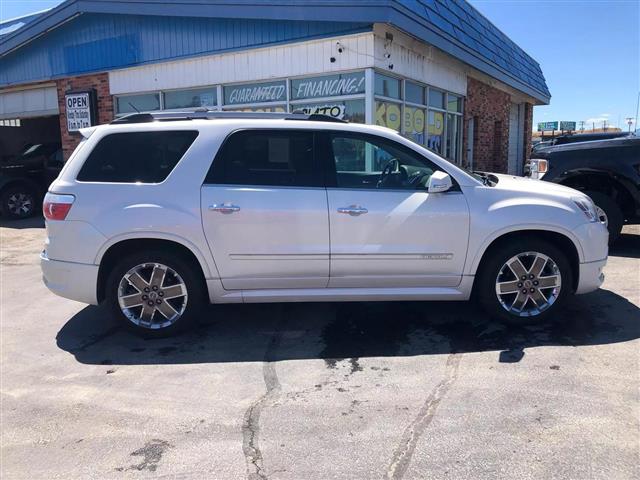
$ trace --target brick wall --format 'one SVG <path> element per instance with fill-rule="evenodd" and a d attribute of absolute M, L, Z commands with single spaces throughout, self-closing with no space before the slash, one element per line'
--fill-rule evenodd
<path fill-rule="evenodd" d="M 467 96 L 464 115 L 465 125 L 463 129 L 463 164 L 468 167 L 467 150 L 468 141 L 467 136 L 467 126 L 470 118 L 475 118 L 474 130 L 473 169 L 499 172 L 507 172 L 508 162 L 507 158 L 508 146 L 509 124 L 510 95 L 468 76 Z"/>
<path fill-rule="evenodd" d="M 60 115 L 60 125 L 63 153 L 65 159 L 68 159 L 71 154 L 80 141 L 81 137 L 80 132 L 68 132 L 66 122 L 65 99 L 65 92 L 71 91 L 95 89 L 97 96 L 97 119 L 99 124 L 109 123 L 114 118 L 112 98 L 109 89 L 109 82 L 107 73 L 98 74 L 67 78 L 56 81 L 57 86 L 58 100 Z"/>
<path fill-rule="evenodd" d="M 524 120 L 524 155 L 523 162 L 526 162 L 530 157 L 531 148 L 532 144 L 532 136 L 533 114 L 533 105 L 529 103 L 525 103 Z"/>

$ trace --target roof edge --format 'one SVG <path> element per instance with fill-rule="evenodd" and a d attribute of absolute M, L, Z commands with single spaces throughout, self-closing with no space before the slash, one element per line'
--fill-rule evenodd
<path fill-rule="evenodd" d="M 169 3 L 146 0 L 123 0 L 116 2 L 100 0 L 66 0 L 18 30 L 0 39 L 0 57 L 5 56 L 82 13 L 98 13 L 194 17 L 238 18 L 272 20 L 358 21 L 364 23 L 389 23 L 411 35 L 434 46 L 476 69 L 546 104 L 550 101 L 551 95 L 526 83 L 465 45 L 424 18 L 419 18 L 400 2 L 393 0 L 362 0 L 346 3 L 340 0 L 276 0 L 266 3 L 255 0 L 212 0 L 175 0 Z M 292 7 L 304 6 L 304 13 Z M 535 60 L 523 50 L 526 55 Z"/>

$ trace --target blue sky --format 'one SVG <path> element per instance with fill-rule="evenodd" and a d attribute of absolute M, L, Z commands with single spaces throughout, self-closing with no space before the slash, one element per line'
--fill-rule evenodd
<path fill-rule="evenodd" d="M 534 126 L 540 121 L 569 120 L 601 123 L 604 119 L 611 125 L 626 128 L 625 117 L 635 117 L 640 81 L 640 0 L 538 0 L 471 0 L 472 4 L 535 59 L 540 63 L 552 95 L 551 105 L 534 108 Z M 4 20 L 55 6 L 61 0 L 0 0 L 0 19 Z"/>
<path fill-rule="evenodd" d="M 540 63 L 552 96 L 550 105 L 534 107 L 534 122 L 559 120 L 597 122 L 601 123 L 606 119 L 610 125 L 627 128 L 625 117 L 635 117 L 640 81 L 640 4 L 639 0 L 619 1 L 585 1 L 471 0 L 472 4 L 500 29 Z"/>

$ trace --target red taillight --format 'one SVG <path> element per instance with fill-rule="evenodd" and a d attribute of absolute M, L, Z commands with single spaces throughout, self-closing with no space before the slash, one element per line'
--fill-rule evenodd
<path fill-rule="evenodd" d="M 64 220 L 70 210 L 75 199 L 74 195 L 55 194 L 50 192 L 46 194 L 43 204 L 43 215 L 48 220 Z"/>

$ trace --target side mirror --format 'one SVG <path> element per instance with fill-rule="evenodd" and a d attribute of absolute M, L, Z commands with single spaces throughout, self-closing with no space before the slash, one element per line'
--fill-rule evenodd
<path fill-rule="evenodd" d="M 437 170 L 430 177 L 428 183 L 428 193 L 440 193 L 445 192 L 451 189 L 452 185 L 452 181 L 450 175 L 442 171 Z"/>

